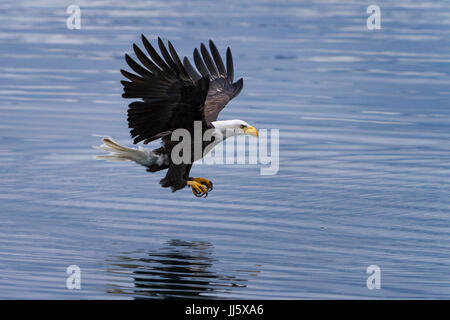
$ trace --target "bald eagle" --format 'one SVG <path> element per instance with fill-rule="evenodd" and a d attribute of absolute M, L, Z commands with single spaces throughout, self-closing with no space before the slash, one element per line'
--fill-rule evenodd
<path fill-rule="evenodd" d="M 125 60 L 134 73 L 121 69 L 122 75 L 128 79 L 121 81 L 124 90 L 122 98 L 140 99 L 129 104 L 128 113 L 128 124 L 134 144 L 141 142 L 145 144 L 161 138 L 161 148 L 151 150 L 140 147 L 136 149 L 120 145 L 111 138 L 102 138 L 103 144 L 96 148 L 109 152 L 109 154 L 96 156 L 97 159 L 116 161 L 133 161 L 146 167 L 148 172 L 153 172 L 168 169 L 166 175 L 159 183 L 164 187 L 177 191 L 187 186 L 191 187 L 194 195 L 198 197 L 207 196 L 214 186 L 209 179 L 189 177 L 193 162 L 200 159 L 215 145 L 225 138 L 235 135 L 258 135 L 257 129 L 240 119 L 217 121 L 219 113 L 243 88 L 243 78 L 233 83 L 234 73 L 233 60 L 230 48 L 226 50 L 226 68 L 214 42 L 209 40 L 209 51 L 203 43 L 193 53 L 195 68 L 186 57 L 181 61 L 170 41 L 167 49 L 163 41 L 158 36 L 158 46 L 161 53 L 160 56 L 144 35 L 142 35 L 142 41 L 148 55 L 143 52 L 137 45 L 133 43 L 133 50 L 141 65 L 125 53 Z M 171 140 L 172 133 L 178 129 L 186 129 L 193 137 L 190 145 L 193 150 L 196 143 L 200 143 L 203 151 L 200 156 L 192 152 L 189 161 L 175 163 L 172 158 L 173 147 L 179 142 Z M 201 124 L 202 132 L 212 128 L 213 133 L 211 141 L 203 141 L 202 136 L 194 136 L 195 121 Z"/>

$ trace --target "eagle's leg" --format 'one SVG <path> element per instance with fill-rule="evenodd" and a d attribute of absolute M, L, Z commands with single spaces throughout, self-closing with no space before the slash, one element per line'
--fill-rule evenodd
<path fill-rule="evenodd" d="M 186 169 L 184 174 L 184 178 L 186 181 L 187 185 L 191 187 L 192 189 L 193 194 L 197 197 L 201 197 L 203 196 L 207 197 L 209 190 L 210 192 L 213 188 L 212 182 L 210 180 L 203 178 L 197 178 L 189 177 L 189 174 L 192 167 L 192 164 L 186 166 Z"/>
<path fill-rule="evenodd" d="M 207 197 L 208 193 L 208 191 L 202 183 L 193 180 L 189 180 L 186 182 L 192 189 L 193 194 L 197 197 L 201 197 L 203 196 Z"/>
<path fill-rule="evenodd" d="M 207 191 L 209 192 L 213 190 L 213 183 L 209 180 L 205 178 L 198 177 L 196 178 L 191 178 L 191 180 L 199 183 L 207 187 Z"/>

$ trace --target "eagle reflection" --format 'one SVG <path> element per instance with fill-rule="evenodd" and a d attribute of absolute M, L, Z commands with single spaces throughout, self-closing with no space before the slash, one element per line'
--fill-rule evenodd
<path fill-rule="evenodd" d="M 199 241 L 190 242 L 178 240 L 171 240 L 156 252 L 137 251 L 112 257 L 108 262 L 110 266 L 109 272 L 121 278 L 113 285 L 114 288 L 107 291 L 108 293 L 130 295 L 137 299 L 181 299 L 194 298 L 211 299 L 229 295 L 231 291 L 240 287 L 246 288 L 247 278 L 243 279 L 241 275 L 253 276 L 259 271 L 240 271 L 238 276 L 234 275 L 226 276 L 212 270 L 214 265 L 217 261 L 212 257 L 213 247 L 212 243 Z M 123 274 L 129 275 L 133 282 L 132 286 L 118 285 L 117 283 L 123 283 Z"/>

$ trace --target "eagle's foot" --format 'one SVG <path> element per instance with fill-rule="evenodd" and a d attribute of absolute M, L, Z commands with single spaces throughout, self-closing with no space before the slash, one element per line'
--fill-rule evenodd
<path fill-rule="evenodd" d="M 208 193 L 208 191 L 206 187 L 201 183 L 193 180 L 189 181 L 187 181 L 187 185 L 189 185 L 192 189 L 193 194 L 197 197 L 207 197 Z"/>
<path fill-rule="evenodd" d="M 196 182 L 200 183 L 205 186 L 207 187 L 207 191 L 209 192 L 213 190 L 213 183 L 209 180 L 205 178 L 198 177 L 196 178 L 191 179 Z"/>

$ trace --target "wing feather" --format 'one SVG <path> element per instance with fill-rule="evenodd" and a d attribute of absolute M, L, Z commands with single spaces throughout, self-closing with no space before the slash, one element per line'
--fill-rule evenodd
<path fill-rule="evenodd" d="M 166 62 L 170 67 L 172 70 L 176 70 L 178 69 L 177 66 L 172 59 L 171 55 L 170 55 L 165 46 L 161 38 L 159 36 L 158 39 L 158 45 L 161 52 Z"/>
<path fill-rule="evenodd" d="M 136 55 L 140 62 L 149 70 L 154 73 L 160 74 L 162 71 L 161 69 L 148 58 L 136 44 L 133 44 L 133 48 Z"/>
<path fill-rule="evenodd" d="M 205 63 L 208 68 L 210 75 L 214 77 L 218 77 L 219 75 L 217 68 L 204 44 L 202 43 L 200 47 L 201 52 L 203 59 Z"/>
<path fill-rule="evenodd" d="M 213 58 L 219 72 L 220 76 L 225 76 L 227 73 L 224 66 L 223 61 L 217 48 L 212 40 L 209 41 L 210 50 L 212 54 Z"/>
<path fill-rule="evenodd" d="M 124 76 L 130 80 L 135 83 L 145 83 L 145 82 L 144 78 L 140 77 L 136 75 L 126 71 L 126 70 L 121 69 L 120 71 L 122 74 Z"/>
<path fill-rule="evenodd" d="M 197 49 L 195 49 L 194 52 L 193 57 L 194 55 L 194 61 L 196 66 L 198 70 L 202 76 L 208 76 L 209 74 L 209 72 L 202 59 Z"/>
<path fill-rule="evenodd" d="M 128 55 L 124 55 L 126 62 L 136 74 L 121 69 L 121 74 L 129 80 L 122 80 L 124 98 L 137 98 L 142 100 L 130 103 L 128 111 L 128 122 L 131 135 L 135 143 L 145 140 L 147 142 L 160 138 L 176 129 L 181 128 L 192 130 L 195 120 L 204 120 L 203 110 L 209 86 L 209 80 L 205 78 L 192 79 L 181 62 L 171 43 L 168 51 L 160 38 L 158 38 L 158 45 L 163 58 L 159 55 L 143 34 L 142 41 L 149 54 L 150 58 L 136 45 L 132 46 L 141 65 Z"/>
<path fill-rule="evenodd" d="M 185 69 L 192 80 L 196 81 L 203 77 L 209 77 L 210 82 L 208 94 L 205 103 L 204 111 L 205 121 L 210 122 L 217 120 L 218 115 L 222 109 L 226 106 L 228 102 L 239 94 L 243 87 L 243 78 L 239 79 L 237 82 L 233 83 L 234 75 L 234 71 L 233 60 L 230 48 L 227 48 L 226 55 L 226 68 L 217 48 L 211 39 L 209 44 L 211 55 L 203 43 L 200 46 L 201 56 L 198 49 L 195 49 L 193 53 L 194 62 L 198 72 L 194 68 L 187 58 L 184 58 L 183 63 Z"/>
<path fill-rule="evenodd" d="M 159 55 L 148 40 L 146 38 L 143 34 L 142 36 L 142 41 L 144 45 L 145 48 L 154 62 L 163 70 L 167 71 L 171 71 L 169 67 Z"/>
<path fill-rule="evenodd" d="M 201 76 L 194 68 L 190 62 L 187 57 L 184 57 L 183 62 L 184 67 L 187 72 L 192 80 L 197 81 L 201 78 Z"/>
<path fill-rule="evenodd" d="M 125 54 L 125 59 L 128 65 L 137 73 L 143 77 L 151 77 L 152 75 L 152 73 L 147 70 L 134 61 L 128 54 Z"/>
<path fill-rule="evenodd" d="M 227 79 L 230 83 L 233 82 L 234 78 L 234 71 L 233 60 L 231 50 L 228 46 L 226 53 L 227 69 Z"/>

